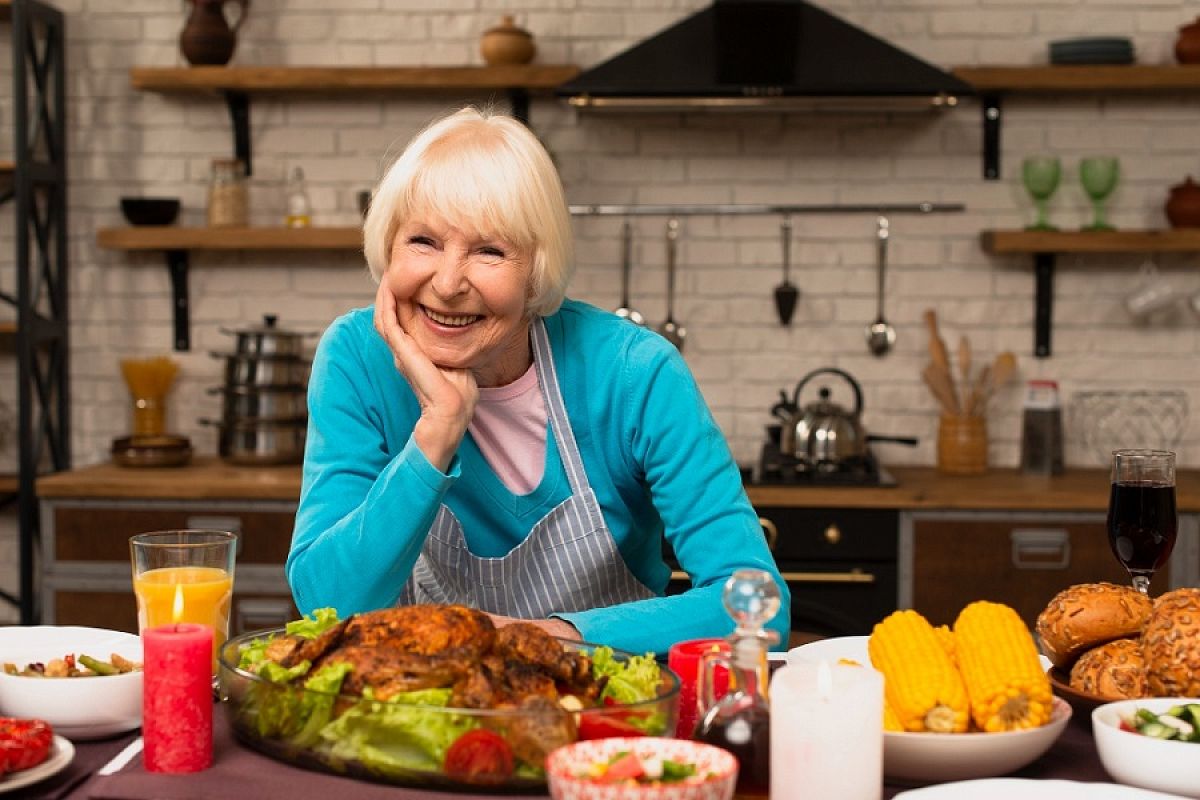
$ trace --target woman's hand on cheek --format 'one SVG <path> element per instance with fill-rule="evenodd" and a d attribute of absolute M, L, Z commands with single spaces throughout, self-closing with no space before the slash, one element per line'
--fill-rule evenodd
<path fill-rule="evenodd" d="M 396 367 L 407 380 L 421 407 L 421 416 L 413 430 L 414 440 L 431 464 L 443 472 L 447 469 L 473 415 L 479 392 L 474 376 L 467 370 L 448 369 L 436 366 L 404 330 L 397 315 L 397 303 L 385 275 L 377 291 L 374 316 L 375 328 L 388 344 Z"/>

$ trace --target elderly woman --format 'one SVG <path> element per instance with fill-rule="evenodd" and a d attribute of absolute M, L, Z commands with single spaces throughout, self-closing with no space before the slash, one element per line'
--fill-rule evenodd
<path fill-rule="evenodd" d="M 416 136 L 378 185 L 364 224 L 365 257 L 379 286 L 373 308 L 354 309 L 331 324 L 316 351 L 310 383 L 310 419 L 301 499 L 286 571 L 299 609 L 332 606 L 342 615 L 386 606 L 426 602 L 465 604 L 490 613 L 500 626 L 515 618 L 531 620 L 557 636 L 663 653 L 673 641 L 726 634 L 733 627 L 721 600 L 724 581 L 739 567 L 770 570 L 785 601 L 772 626 L 787 637 L 789 599 L 723 437 L 678 351 L 662 338 L 600 309 L 563 297 L 572 271 L 572 235 L 561 182 L 547 152 L 526 128 L 512 118 L 465 109 L 438 121 Z M 665 536 L 693 585 L 680 595 L 663 596 L 671 572 L 662 555 Z"/>

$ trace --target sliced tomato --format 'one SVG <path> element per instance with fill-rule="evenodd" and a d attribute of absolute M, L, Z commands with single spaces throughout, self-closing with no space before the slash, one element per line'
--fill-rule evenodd
<path fill-rule="evenodd" d="M 512 775 L 515 767 L 512 748 L 504 738 L 495 732 L 484 729 L 476 729 L 467 732 L 454 741 L 447 750 L 443 767 L 446 774 L 457 779 L 472 783 L 491 784 L 503 782 Z"/>
<path fill-rule="evenodd" d="M 41 720 L 33 719 L 17 719 L 0 717 L 0 761 L 6 769 L 1 771 L 15 771 L 27 769 L 45 761 L 53 743 L 53 733 L 49 724 Z"/>
<path fill-rule="evenodd" d="M 635 780 L 645 774 L 644 766 L 641 761 L 635 754 L 627 752 L 618 757 L 607 766 L 601 780 L 605 782 L 617 783 L 632 779 Z"/>
<path fill-rule="evenodd" d="M 634 737 L 646 735 L 644 731 L 629 723 L 610 714 L 581 713 L 578 725 L 578 738 L 582 740 L 621 737 Z"/>

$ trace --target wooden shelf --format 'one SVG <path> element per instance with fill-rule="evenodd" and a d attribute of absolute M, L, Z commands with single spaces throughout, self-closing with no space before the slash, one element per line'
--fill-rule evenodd
<path fill-rule="evenodd" d="M 0 21 L 7 21 L 11 19 L 12 11 L 11 0 L 0 0 Z"/>
<path fill-rule="evenodd" d="M 0 321 L 0 336 L 11 336 L 16 335 L 18 329 L 16 321 L 8 320 Z"/>
<path fill-rule="evenodd" d="M 10 495 L 19 492 L 19 478 L 15 475 L 5 474 L 0 476 L 0 495 Z M 0 18 L 3 14 L 3 10 L 0 8 Z"/>
<path fill-rule="evenodd" d="M 266 227 L 215 228 L 205 227 L 145 226 L 100 229 L 97 234 L 98 245 L 105 249 L 126 251 L 145 250 L 357 250 L 362 248 L 362 232 L 360 227 L 310 227 L 306 228 Z"/>
<path fill-rule="evenodd" d="M 1056 256 L 1060 254 L 1078 254 L 1200 252 L 1200 229 L 1161 229 L 1163 230 L 1062 231 L 989 230 L 981 232 L 981 246 L 987 253 L 1032 255 L 1035 275 L 1034 356 L 1049 357 L 1052 322 L 1053 288 Z"/>
<path fill-rule="evenodd" d="M 548 92 L 579 74 L 579 67 L 567 65 L 508 65 L 502 66 L 425 67 L 252 67 L 203 66 L 199 67 L 133 67 L 130 74 L 133 88 L 144 91 L 167 92 L 223 91 L 262 92 L 409 91 L 413 92 L 499 90 L 520 89 L 533 92 Z"/>
<path fill-rule="evenodd" d="M 1124 92 L 1200 90 L 1200 65 L 1132 65 L 1050 65 L 1028 66 L 975 66 L 954 68 L 953 74 L 976 88 L 980 93 L 997 92 Z"/>
<path fill-rule="evenodd" d="M 993 230 L 981 232 L 981 244 L 986 252 L 997 254 L 1074 253 L 1133 253 L 1200 252 L 1200 228 L 1194 229 L 1177 229 L 1091 232 L 1083 231 L 1062 231 L 1054 232 L 1011 230 Z"/>
<path fill-rule="evenodd" d="M 15 172 L 16 166 L 14 161 L 7 159 L 0 159 L 0 176 L 9 176 Z"/>

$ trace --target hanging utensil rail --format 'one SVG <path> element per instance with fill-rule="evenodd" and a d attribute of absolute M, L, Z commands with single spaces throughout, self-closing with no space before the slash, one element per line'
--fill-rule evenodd
<path fill-rule="evenodd" d="M 607 204 L 569 205 L 571 215 L 580 216 L 690 216 L 826 214 L 918 214 L 955 213 L 965 211 L 965 204 L 920 202 L 907 204 L 715 204 L 711 205 Z"/>

